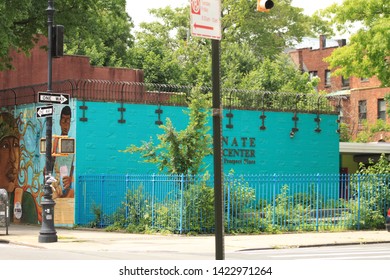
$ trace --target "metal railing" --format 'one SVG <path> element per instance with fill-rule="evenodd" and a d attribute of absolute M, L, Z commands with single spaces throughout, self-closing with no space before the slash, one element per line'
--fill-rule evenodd
<path fill-rule="evenodd" d="M 225 227 L 227 232 L 292 231 L 302 230 L 313 231 L 336 229 L 364 229 L 384 227 L 384 218 L 390 203 L 390 175 L 288 174 L 264 174 L 246 175 L 226 174 L 224 178 L 225 212 Z M 78 177 L 76 211 L 76 224 L 103 227 L 114 225 L 139 231 L 148 228 L 160 230 L 168 230 L 180 233 L 192 231 L 210 233 L 214 230 L 213 177 L 209 175 L 189 177 L 182 175 L 83 175 Z"/>
<path fill-rule="evenodd" d="M 168 106 L 187 106 L 190 94 L 194 87 L 192 86 L 158 84 L 118 81 L 96 80 L 87 79 L 85 80 L 76 80 L 54 81 L 53 86 L 53 92 L 68 93 L 73 98 L 83 101 L 89 101 L 112 102 L 136 104 L 152 104 Z M 322 114 L 332 114 L 336 113 L 336 107 L 331 104 L 325 95 L 314 94 L 273 92 L 258 90 L 232 89 L 224 88 L 221 91 L 221 100 L 223 107 L 229 110 L 237 109 L 248 110 L 271 111 L 304 112 Z M 45 83 L 28 86 L 0 90 L 0 107 L 6 107 L 32 103 L 36 103 L 38 92 L 42 91 L 46 91 L 47 85 Z M 206 94 L 212 92 L 212 88 L 203 87 L 199 89 L 201 93 Z"/>

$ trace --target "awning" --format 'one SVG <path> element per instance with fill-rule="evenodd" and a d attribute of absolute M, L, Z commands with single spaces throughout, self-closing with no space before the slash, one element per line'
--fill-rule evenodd
<path fill-rule="evenodd" d="M 333 92 L 325 95 L 325 97 L 329 98 L 332 97 L 336 97 L 349 96 L 350 94 L 350 90 L 342 90 L 334 92 Z"/>
<path fill-rule="evenodd" d="M 376 154 L 381 155 L 382 153 L 386 154 L 390 154 L 390 143 L 379 142 L 371 143 L 362 143 L 344 142 L 340 142 L 339 145 L 339 151 L 340 153 L 349 154 Z"/>

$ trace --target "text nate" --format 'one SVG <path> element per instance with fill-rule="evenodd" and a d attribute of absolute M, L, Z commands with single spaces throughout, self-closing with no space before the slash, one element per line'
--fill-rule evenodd
<path fill-rule="evenodd" d="M 223 152 L 224 162 L 226 164 L 256 164 L 255 157 L 256 157 L 255 153 L 256 139 L 252 137 L 223 137 L 222 141 L 224 146 Z"/>

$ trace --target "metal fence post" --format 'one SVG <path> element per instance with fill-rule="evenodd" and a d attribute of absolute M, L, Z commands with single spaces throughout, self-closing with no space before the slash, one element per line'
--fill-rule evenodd
<path fill-rule="evenodd" d="M 275 226 L 275 219 L 276 211 L 275 213 L 276 209 L 275 210 L 276 206 L 276 190 L 277 176 L 278 175 L 274 174 L 274 178 L 273 191 L 273 195 L 272 199 L 273 201 L 273 205 L 272 222 L 272 226 Z"/>
<path fill-rule="evenodd" d="M 316 230 L 318 233 L 319 229 L 319 192 L 320 178 L 320 174 L 317 174 L 317 180 L 316 197 Z"/>
<path fill-rule="evenodd" d="M 155 188 L 155 175 L 153 172 L 152 177 L 152 188 L 151 201 L 152 221 L 152 227 L 154 227 L 154 214 L 155 216 L 154 209 L 154 204 Z"/>
<path fill-rule="evenodd" d="M 129 213 L 129 208 L 128 193 L 128 186 L 129 178 L 128 180 L 129 175 L 127 173 L 126 175 L 126 180 L 125 178 L 126 184 L 126 188 L 125 197 L 126 201 L 125 214 L 126 221 L 128 221 Z"/>
<path fill-rule="evenodd" d="M 183 202 L 184 184 L 184 174 L 181 174 L 181 179 L 180 184 L 181 182 L 180 195 L 180 220 L 179 231 L 181 235 L 183 231 L 183 207 L 184 203 Z"/>
<path fill-rule="evenodd" d="M 231 220 L 230 213 L 231 201 L 230 185 L 232 181 L 233 183 L 234 177 L 233 179 L 233 174 L 230 173 L 228 176 L 226 200 L 227 206 L 226 214 L 227 218 L 227 227 L 229 232 L 230 230 L 230 224 Z"/>
<path fill-rule="evenodd" d="M 84 191 L 83 193 L 81 190 L 83 186 L 83 176 L 80 176 L 79 174 L 77 181 L 77 186 L 75 189 L 75 198 L 78 198 L 76 199 L 75 200 L 75 224 L 81 224 L 80 221 L 80 214 L 81 210 L 80 209 L 81 201 L 84 201 L 83 195 Z M 85 205 L 84 203 L 84 207 L 85 209 Z"/>
<path fill-rule="evenodd" d="M 104 188 L 105 176 L 103 175 L 102 177 L 101 192 L 100 191 L 101 197 L 101 212 L 100 223 L 100 227 L 104 226 L 103 225 L 103 221 L 104 211 L 103 212 L 104 204 L 103 200 L 104 198 Z"/>
<path fill-rule="evenodd" d="M 357 228 L 359 231 L 360 227 L 360 186 L 361 180 L 360 182 L 361 176 L 361 174 L 358 174 L 358 195 L 357 193 L 358 197 L 358 215 Z"/>

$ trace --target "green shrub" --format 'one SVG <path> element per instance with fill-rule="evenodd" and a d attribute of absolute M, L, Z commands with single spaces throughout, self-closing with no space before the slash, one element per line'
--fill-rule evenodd
<path fill-rule="evenodd" d="M 187 223 L 184 227 L 192 230 L 190 231 L 201 232 L 213 232 L 215 225 L 214 202 L 214 189 L 206 185 L 203 181 L 200 185 L 190 185 L 188 189 L 184 193 L 184 215 L 186 218 Z"/>

